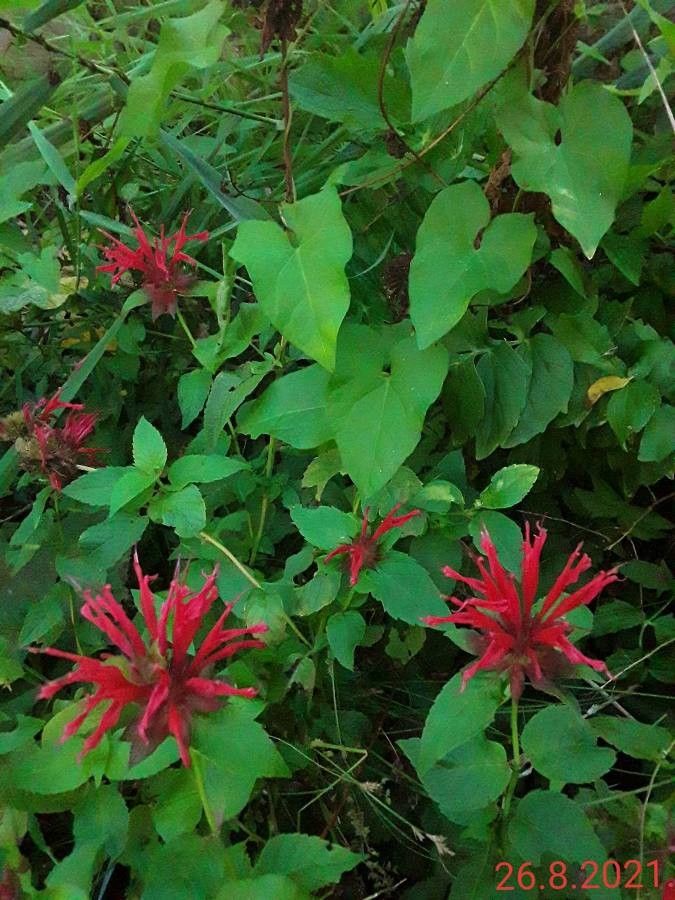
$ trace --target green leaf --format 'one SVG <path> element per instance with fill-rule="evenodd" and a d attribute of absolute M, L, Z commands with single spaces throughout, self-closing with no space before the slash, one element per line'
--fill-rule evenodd
<path fill-rule="evenodd" d="M 421 739 L 418 762 L 418 772 L 423 775 L 448 754 L 482 732 L 492 721 L 502 699 L 500 683 L 493 675 L 477 675 L 470 679 L 462 691 L 462 676 L 459 672 L 443 688 L 436 697 L 427 717 Z"/>
<path fill-rule="evenodd" d="M 465 823 L 467 811 L 482 809 L 501 795 L 509 782 L 511 773 L 505 750 L 501 744 L 487 740 L 484 735 L 479 735 L 445 755 L 440 761 L 421 775 L 421 781 L 427 792 L 449 820 L 461 824 Z M 401 741 L 401 745 L 405 752 L 413 741 Z M 421 744 L 418 740 L 413 756 L 418 757 Z M 417 758 L 410 758 L 414 765 Z"/>
<path fill-rule="evenodd" d="M 195 718 L 191 746 L 201 770 L 207 802 L 216 822 L 220 823 L 237 815 L 247 803 L 254 785 L 259 778 L 270 777 L 283 777 L 289 774 L 285 764 L 261 725 L 254 720 L 255 710 L 247 707 L 247 700 L 230 700 L 224 708 L 207 716 Z"/>
<path fill-rule="evenodd" d="M 448 376 L 444 384 L 441 397 L 448 419 L 454 445 L 462 445 L 474 437 L 477 426 L 484 417 L 485 409 L 485 390 L 476 370 L 475 360 L 471 357 L 451 361 Z"/>
<path fill-rule="evenodd" d="M 521 736 L 523 750 L 536 770 L 553 782 L 579 784 L 595 781 L 612 768 L 617 756 L 611 749 L 598 747 L 591 726 L 579 713 L 567 706 L 552 705 L 539 711 L 527 722 Z"/>
<path fill-rule="evenodd" d="M 221 892 L 217 894 L 215 900 L 272 900 L 310 900 L 310 895 L 302 889 L 291 878 L 281 875 L 264 875 L 254 878 L 248 878 L 226 883 Z"/>
<path fill-rule="evenodd" d="M 476 432 L 476 458 L 480 460 L 490 455 L 496 448 L 504 443 L 517 425 L 528 398 L 528 387 L 531 375 L 529 367 L 508 344 L 502 342 L 481 357 L 477 367 L 477 372 L 482 382 L 485 392 L 485 415 Z"/>
<path fill-rule="evenodd" d="M 85 529 L 80 535 L 79 542 L 88 562 L 95 564 L 106 570 L 119 561 L 130 548 L 140 540 L 148 524 L 148 518 L 120 512 L 98 524 Z"/>
<path fill-rule="evenodd" d="M 213 65 L 218 61 L 223 40 L 229 30 L 218 23 L 223 11 L 223 4 L 218 0 L 214 0 L 190 16 L 163 21 L 160 34 L 149 73 L 134 77 L 128 90 L 126 104 L 119 123 L 120 132 L 127 137 L 152 137 L 157 135 L 167 99 L 171 91 L 183 78 L 190 68 L 203 69 Z"/>
<path fill-rule="evenodd" d="M 45 179 L 46 167 L 42 161 L 20 162 L 12 167 L 10 171 L 4 171 L 0 183 L 0 224 L 28 210 L 31 206 L 31 202 L 19 199 L 39 183 L 43 183 Z M 6 101 L 0 107 L 0 111 L 4 111 L 5 104 L 10 101 Z M 15 93 L 13 100 L 18 96 Z"/>
<path fill-rule="evenodd" d="M 115 141 L 110 149 L 106 153 L 90 162 L 84 169 L 77 179 L 76 186 L 76 194 L 79 199 L 89 184 L 96 180 L 102 175 L 116 162 L 122 158 L 130 142 L 129 138 L 120 137 Z"/>
<path fill-rule="evenodd" d="M 664 755 L 671 743 L 671 736 L 668 729 L 654 725 L 648 725 L 632 720 L 611 716 L 596 716 L 589 720 L 591 728 L 597 735 L 624 753 L 637 759 L 659 761 Z"/>
<path fill-rule="evenodd" d="M 325 550 L 333 549 L 340 544 L 349 542 L 358 530 L 358 524 L 354 516 L 332 507 L 324 506 L 310 508 L 294 505 L 290 511 L 292 520 L 306 541 L 319 548 Z"/>
<path fill-rule="evenodd" d="M 305 616 L 313 614 L 331 603 L 336 599 L 342 579 L 340 571 L 321 567 L 316 573 L 312 579 L 297 590 L 297 603 L 295 611 L 298 616 Z"/>
<path fill-rule="evenodd" d="M 646 245 L 636 234 L 622 235 L 610 231 L 603 239 L 601 245 L 607 256 L 617 269 L 631 282 L 635 285 L 639 285 L 641 273 L 645 257 Z"/>
<path fill-rule="evenodd" d="M 167 450 L 166 445 L 159 431 L 142 416 L 134 430 L 132 446 L 134 464 L 136 468 L 145 473 L 160 474 L 165 465 L 167 457 Z"/>
<path fill-rule="evenodd" d="M 495 545 L 501 561 L 506 568 L 513 573 L 520 574 L 522 555 L 522 532 L 514 521 L 500 512 L 488 510 L 480 510 L 471 520 L 469 524 L 469 531 L 478 552 L 482 553 L 480 545 L 482 533 L 486 529 Z"/>
<path fill-rule="evenodd" d="M 337 334 L 350 302 L 349 286 L 344 269 L 352 254 L 352 236 L 342 212 L 341 203 L 335 188 L 328 188 L 292 204 L 282 204 L 282 213 L 288 231 L 273 222 L 247 221 L 240 224 L 236 240 L 230 252 L 233 258 L 246 266 L 253 282 L 254 290 L 263 310 L 274 326 L 293 344 L 330 371 L 334 369 Z"/>
<path fill-rule="evenodd" d="M 565 795 L 551 791 L 534 790 L 519 801 L 514 815 L 508 827 L 508 835 L 512 850 L 522 859 L 531 861 L 536 867 L 545 855 L 566 861 L 579 863 L 590 859 L 601 863 L 606 857 L 606 851 L 581 807 Z M 555 747 L 549 746 L 549 753 L 555 753 Z"/>
<path fill-rule="evenodd" d="M 356 648 L 362 641 L 365 635 L 366 624 L 361 614 L 355 611 L 345 611 L 331 615 L 326 624 L 326 633 L 331 651 L 340 664 L 351 671 L 354 671 L 354 653 Z"/>
<path fill-rule="evenodd" d="M 109 513 L 111 517 L 126 505 L 135 499 L 154 483 L 156 476 L 151 473 L 145 473 L 130 466 L 118 479 L 110 492 Z"/>
<path fill-rule="evenodd" d="M 522 464 L 515 464 L 502 469 L 493 475 L 489 484 L 481 493 L 477 502 L 480 506 L 490 509 L 501 509 L 511 507 L 517 504 L 530 492 L 538 477 L 540 470 L 537 466 Z"/>
<path fill-rule="evenodd" d="M 206 447 L 211 453 L 215 450 L 220 436 L 227 422 L 249 394 L 253 392 L 269 371 L 270 365 L 266 362 L 252 367 L 249 375 L 242 380 L 240 376 L 228 371 L 220 372 L 214 380 L 206 405 L 204 416 L 204 432 L 206 440 Z"/>
<path fill-rule="evenodd" d="M 198 488 L 193 484 L 189 484 L 178 491 L 165 493 L 157 504 L 156 510 L 159 514 L 163 524 L 174 528 L 179 537 L 192 537 L 204 529 L 206 522 L 206 510 L 203 498 Z"/>
<path fill-rule="evenodd" d="M 181 835 L 162 845 L 151 846 L 144 851 L 143 884 L 142 900 L 184 900 L 187 896 L 193 900 L 212 900 L 225 880 L 225 858 L 221 841 L 215 836 L 203 837 L 194 833 Z"/>
<path fill-rule="evenodd" d="M 182 417 L 181 428 L 185 430 L 200 413 L 205 403 L 212 385 L 212 375 L 205 369 L 196 369 L 180 376 L 178 383 L 178 402 Z"/>
<path fill-rule="evenodd" d="M 586 256 L 592 258 L 601 240 L 613 222 L 617 204 L 622 196 L 631 154 L 632 126 L 630 118 L 622 102 L 597 82 L 583 81 L 564 94 L 557 108 L 536 99 L 527 91 L 524 72 L 518 71 L 506 78 L 503 87 L 503 102 L 498 113 L 498 126 L 516 155 L 510 171 L 514 179 L 523 190 L 547 193 L 551 200 L 554 217 L 579 241 Z"/>
<path fill-rule="evenodd" d="M 44 75 L 23 85 L 8 99 L 0 104 L 0 147 L 4 146 L 12 139 L 17 136 L 48 100 L 55 89 L 56 85 L 51 83 L 48 75 Z M 22 163 L 23 167 L 35 166 L 35 163 Z M 5 218 L 1 213 L 2 204 L 0 202 L 0 222 Z M 43 171 L 43 167 L 40 163 L 40 170 Z M 6 176 L 3 172 L 3 181 Z"/>
<path fill-rule="evenodd" d="M 659 406 L 661 401 L 659 393 L 654 386 L 644 381 L 632 381 L 622 389 L 612 394 L 607 405 L 607 420 L 621 446 L 625 449 L 627 441 L 631 435 L 640 432 L 650 420 Z"/>
<path fill-rule="evenodd" d="M 170 133 L 160 129 L 160 141 L 180 159 L 185 165 L 199 180 L 220 205 L 228 211 L 236 223 L 249 219 L 258 219 L 267 220 L 271 217 L 262 205 L 249 197 L 232 195 L 222 189 L 222 176 L 218 170 L 214 168 L 190 148 L 185 141 L 180 140 Z"/>
<path fill-rule="evenodd" d="M 64 615 L 65 601 L 70 595 L 70 590 L 66 585 L 60 584 L 55 586 L 46 596 L 30 607 L 22 625 L 18 640 L 19 646 L 25 647 L 41 639 L 53 629 L 62 625 L 65 619 Z"/>
<path fill-rule="evenodd" d="M 663 404 L 654 414 L 646 426 L 639 447 L 638 459 L 642 462 L 660 462 L 673 454 L 673 435 L 675 435 L 675 407 Z"/>
<path fill-rule="evenodd" d="M 265 844 L 255 865 L 255 875 L 275 874 L 291 876 L 301 887 L 308 891 L 315 891 L 329 884 L 336 884 L 344 873 L 351 870 L 362 861 L 364 857 L 338 845 L 330 844 L 318 837 L 299 833 L 275 835 Z"/>
<path fill-rule="evenodd" d="M 464 315 L 473 296 L 488 288 L 505 294 L 517 283 L 529 265 L 536 236 L 536 229 L 532 216 L 515 213 L 499 216 L 491 221 L 490 205 L 476 182 L 468 181 L 445 188 L 437 194 L 426 213 L 417 235 L 416 250 L 410 269 L 410 315 L 415 327 L 420 348 L 426 348 L 453 328 Z M 475 239 L 482 232 L 480 247 L 475 249 Z"/>
<path fill-rule="evenodd" d="M 85 474 L 64 487 L 62 493 L 66 496 L 85 504 L 97 507 L 104 507 L 110 505 L 113 490 L 122 476 L 131 470 L 126 467 L 105 467 Z"/>
<path fill-rule="evenodd" d="M 303 475 L 301 484 L 302 488 L 316 488 L 315 499 L 319 503 L 327 483 L 343 469 L 338 449 L 334 448 L 320 453 L 307 467 Z"/>
<path fill-rule="evenodd" d="M 58 181 L 69 194 L 74 197 L 76 193 L 76 183 L 62 156 L 43 134 L 34 122 L 29 122 L 28 127 L 31 135 L 42 157 Z"/>
<path fill-rule="evenodd" d="M 592 632 L 596 636 L 620 632 L 620 631 L 642 625 L 644 616 L 638 608 L 622 600 L 612 600 L 603 604 L 596 609 L 594 615 Z"/>
<path fill-rule="evenodd" d="M 380 601 L 388 614 L 395 618 L 420 627 L 422 618 L 431 615 L 439 616 L 448 615 L 448 607 L 441 597 L 440 592 L 425 569 L 414 559 L 406 554 L 390 550 L 374 567 L 363 572 L 359 581 L 360 588 L 367 591 Z"/>
<path fill-rule="evenodd" d="M 340 340 L 336 371 L 329 388 L 328 415 L 337 428 L 336 439 L 344 469 L 356 485 L 362 497 L 370 497 L 388 482 L 419 442 L 426 412 L 440 392 L 448 367 L 448 352 L 439 344 L 420 352 L 413 337 L 403 337 L 387 349 L 384 340 L 405 332 L 394 330 L 380 337 L 363 326 L 348 326 Z M 389 362 L 390 372 L 384 371 Z"/>
<path fill-rule="evenodd" d="M 312 365 L 275 380 L 260 397 L 242 407 L 237 419 L 238 429 L 256 438 L 262 434 L 268 434 L 298 449 L 309 449 L 328 441 L 334 434 L 326 412 L 326 393 L 330 375 L 319 365 Z"/>
<path fill-rule="evenodd" d="M 502 446 L 508 448 L 517 446 L 544 432 L 559 413 L 567 411 L 574 381 L 574 372 L 573 361 L 566 347 L 553 336 L 543 333 L 538 333 L 520 347 L 526 361 L 531 364 L 532 372 L 527 393 L 525 405 L 516 426 L 506 439 L 501 442 Z"/>
<path fill-rule="evenodd" d="M 406 54 L 411 78 L 413 98 L 412 120 L 417 122 L 471 97 L 477 90 L 499 75 L 522 45 L 529 31 L 534 9 L 534 0 L 514 0 L 505 4 L 499 0 L 429 0 L 412 39 L 408 43 Z"/>
<path fill-rule="evenodd" d="M 155 829 L 165 842 L 169 842 L 180 835 L 194 833 L 202 818 L 203 808 L 196 780 L 193 772 L 183 768 L 179 771 L 172 769 L 159 773 L 153 783 L 153 788 L 157 788 L 157 798 L 152 807 L 152 816 Z"/>
<path fill-rule="evenodd" d="M 387 125 L 382 117 L 377 92 L 380 64 L 379 55 L 372 53 L 366 55 L 357 53 L 352 48 L 346 48 L 337 56 L 329 56 L 322 54 L 312 54 L 303 65 L 291 72 L 289 78 L 289 88 L 292 99 L 301 109 L 329 120 L 342 123 L 361 134 L 384 129 Z M 388 114 L 394 118 L 405 118 L 406 92 L 402 82 L 393 78 L 385 71 L 383 88 L 386 97 Z"/>
<path fill-rule="evenodd" d="M 170 465 L 168 472 L 168 477 L 173 487 L 181 488 L 191 483 L 208 483 L 218 481 L 250 467 L 245 460 L 231 458 L 216 454 L 204 455 L 195 454 L 183 456 Z"/>
<path fill-rule="evenodd" d="M 27 15 L 23 22 L 23 30 L 29 33 L 33 32 L 63 13 L 76 8 L 82 4 L 85 0 L 47 0 L 38 7 L 38 8 Z"/>

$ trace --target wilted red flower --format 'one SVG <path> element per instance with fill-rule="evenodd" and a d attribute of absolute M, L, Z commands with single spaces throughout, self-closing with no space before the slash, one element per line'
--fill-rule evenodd
<path fill-rule="evenodd" d="M 324 562 L 328 562 L 336 556 L 345 554 L 349 556 L 350 583 L 353 587 L 357 583 L 361 570 L 365 568 L 370 568 L 377 562 L 379 550 L 378 541 L 384 534 L 394 528 L 400 527 L 406 522 L 415 516 L 419 515 L 421 511 L 416 509 L 401 516 L 394 515 L 402 504 L 398 503 L 390 510 L 375 530 L 371 536 L 367 535 L 368 521 L 368 508 L 364 509 L 361 531 L 359 538 L 351 543 L 340 545 L 326 556 Z"/>
<path fill-rule="evenodd" d="M 458 611 L 446 617 L 429 616 L 422 620 L 429 625 L 447 623 L 474 626 L 481 634 L 476 647 L 481 657 L 463 672 L 463 684 L 480 670 L 494 670 L 509 673 L 512 697 L 519 698 L 526 675 L 535 687 L 544 687 L 564 658 L 573 665 L 584 664 L 598 671 L 607 671 L 604 662 L 586 657 L 567 639 L 572 627 L 563 617 L 573 609 L 591 603 L 608 584 L 618 580 L 616 568 L 596 574 L 588 583 L 564 597 L 565 589 L 578 581 L 580 575 L 591 567 L 591 559 L 585 554 L 580 556 L 581 544 L 573 552 L 536 613 L 532 611 L 538 593 L 540 555 L 548 533 L 540 525 L 532 541 L 527 523 L 522 550 L 522 574 L 519 594 L 513 574 L 506 572 L 499 560 L 494 544 L 485 530 L 480 545 L 487 557 L 489 572 L 480 556 L 475 562 L 482 578 L 473 578 L 462 575 L 448 566 L 443 569 L 444 574 L 469 586 L 476 595 L 462 602 L 453 596 L 447 599 L 459 607 Z"/>
<path fill-rule="evenodd" d="M 139 712 L 123 736 L 132 743 L 131 759 L 135 762 L 147 756 L 170 734 L 176 739 L 184 766 L 190 766 L 189 745 L 191 720 L 194 713 L 213 711 L 220 706 L 223 697 L 236 695 L 252 698 L 258 693 L 254 688 L 237 688 L 210 676 L 213 666 L 242 649 L 264 647 L 261 640 L 235 640 L 245 635 L 265 633 L 267 626 L 263 623 L 244 628 L 224 629 L 223 625 L 234 604 L 228 603 L 194 655 L 188 651 L 218 595 L 215 579 L 217 568 L 206 578 L 201 589 L 195 594 L 175 574 L 158 615 L 150 585 L 153 578 L 143 574 L 136 554 L 134 566 L 140 590 L 141 613 L 150 639 L 145 641 L 119 602 L 114 599 L 109 584 L 95 597 L 85 590 L 81 614 L 104 633 L 122 654 L 103 654 L 100 660 L 52 648 L 31 648 L 36 652 L 71 660 L 77 665 L 70 673 L 44 685 L 38 693 L 39 699 L 49 699 L 67 685 L 82 682 L 95 684 L 96 691 L 86 698 L 84 709 L 63 731 L 62 741 L 75 734 L 93 710 L 102 704 L 108 704 L 95 731 L 85 740 L 82 755 L 99 745 L 105 733 L 115 727 L 125 707 L 132 703 L 140 708 Z M 169 639 L 169 619 L 173 624 Z"/>
<path fill-rule="evenodd" d="M 41 472 L 48 476 L 50 483 L 55 490 L 61 490 L 65 482 L 72 480 L 78 473 L 78 464 L 95 462 L 99 449 L 83 446 L 95 427 L 97 417 L 95 413 L 84 412 L 84 405 L 60 401 L 60 389 L 50 398 L 42 398 L 35 402 L 24 403 L 21 411 L 11 414 L 0 422 L 0 439 L 12 440 L 23 468 L 30 472 Z M 55 417 L 63 408 L 69 411 L 61 428 L 55 424 Z"/>
<path fill-rule="evenodd" d="M 111 283 L 115 285 L 126 271 L 136 271 L 142 274 L 141 285 L 152 303 L 152 320 L 165 313 L 175 315 L 178 294 L 183 293 L 193 281 L 193 276 L 181 269 L 181 262 L 196 267 L 196 260 L 182 251 L 183 247 L 190 241 L 207 241 L 208 231 L 187 235 L 186 227 L 190 212 L 185 213 L 179 230 L 169 237 L 165 237 L 163 224 L 160 230 L 160 236 L 150 242 L 134 212 L 130 208 L 130 213 L 136 225 L 133 232 L 140 246 L 133 250 L 107 232 L 101 231 L 113 244 L 103 249 L 103 255 L 109 262 L 96 268 L 112 275 Z"/>

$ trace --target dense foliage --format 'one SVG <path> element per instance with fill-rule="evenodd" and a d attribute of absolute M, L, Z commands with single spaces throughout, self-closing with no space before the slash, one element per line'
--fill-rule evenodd
<path fill-rule="evenodd" d="M 673 346 L 667 334 L 667 302 L 673 293 L 672 111 L 667 97 L 675 49 L 672 0 L 336 0 L 165 0 L 136 5 L 110 0 L 0 0 L 0 673 L 0 896 L 111 900 L 299 900 L 306 897 L 490 900 L 506 889 L 514 897 L 648 898 L 667 894 L 673 740 L 668 715 L 675 672 L 668 502 L 673 498 Z"/>

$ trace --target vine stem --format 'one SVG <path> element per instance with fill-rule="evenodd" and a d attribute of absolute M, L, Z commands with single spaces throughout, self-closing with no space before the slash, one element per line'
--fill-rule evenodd
<path fill-rule="evenodd" d="M 203 541 L 212 545 L 228 558 L 232 563 L 253 587 L 262 590 L 262 586 L 257 580 L 230 550 L 218 540 L 202 530 L 198 535 Z"/>
<path fill-rule="evenodd" d="M 233 553 L 223 544 L 215 538 L 202 530 L 199 534 L 200 539 L 213 546 L 226 556 L 251 585 L 259 590 L 264 591 L 262 584 L 253 576 Z M 312 645 L 295 624 L 290 616 L 282 609 L 281 614 L 285 622 L 302 643 L 306 646 L 311 649 Z"/>
<path fill-rule="evenodd" d="M 517 699 L 512 696 L 511 703 L 511 730 L 512 752 L 512 772 L 510 781 L 507 788 L 502 806 L 502 815 L 504 826 L 508 817 L 513 796 L 516 788 L 520 770 L 520 747 L 518 721 L 518 714 L 519 704 Z"/>

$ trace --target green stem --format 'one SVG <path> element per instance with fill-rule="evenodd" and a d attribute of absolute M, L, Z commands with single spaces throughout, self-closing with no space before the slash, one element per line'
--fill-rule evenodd
<path fill-rule="evenodd" d="M 176 316 L 189 341 L 190 341 L 192 347 L 195 348 L 196 342 L 192 334 L 189 329 L 180 309 L 177 306 L 176 311 Z"/>
<path fill-rule="evenodd" d="M 257 580 L 227 547 L 206 532 L 202 531 L 198 534 L 202 540 L 212 545 L 228 558 L 232 563 L 253 587 L 262 590 L 262 586 Z"/>
<path fill-rule="evenodd" d="M 511 704 L 511 729 L 512 751 L 512 775 L 505 794 L 502 806 L 502 819 L 504 824 L 506 823 L 510 809 L 512 799 L 517 785 L 520 769 L 520 748 L 518 724 L 518 700 L 512 697 Z"/>
<path fill-rule="evenodd" d="M 227 557 L 252 586 L 264 592 L 264 588 L 228 548 L 219 541 L 207 533 L 203 531 L 199 533 L 200 539 L 216 548 Z M 284 620 L 301 642 L 311 649 L 312 645 L 297 627 L 285 610 L 282 610 L 281 613 Z"/>

